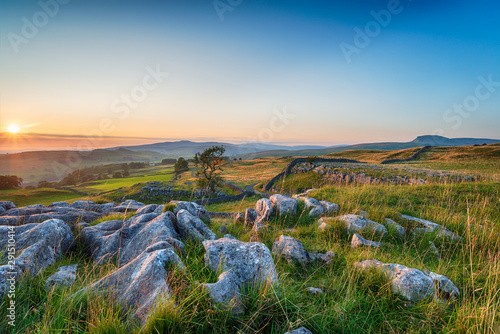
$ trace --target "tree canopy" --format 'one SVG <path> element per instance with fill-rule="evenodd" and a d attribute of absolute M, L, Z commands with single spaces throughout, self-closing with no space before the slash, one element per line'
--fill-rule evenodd
<path fill-rule="evenodd" d="M 199 152 L 195 154 L 193 161 L 197 169 L 196 174 L 203 176 L 198 181 L 198 186 L 202 188 L 207 188 L 211 190 L 211 191 L 215 191 L 217 185 L 220 183 L 221 179 L 218 174 L 222 169 L 221 167 L 224 161 L 224 157 L 225 149 L 223 146 L 213 146 L 200 153 Z"/>

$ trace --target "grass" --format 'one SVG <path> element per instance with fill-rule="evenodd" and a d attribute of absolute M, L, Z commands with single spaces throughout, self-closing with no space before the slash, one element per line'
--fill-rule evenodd
<path fill-rule="evenodd" d="M 209 227 L 220 237 L 219 227 L 225 225 L 230 234 L 243 241 L 255 238 L 271 249 L 274 241 L 281 233 L 301 240 L 307 250 L 313 252 L 335 251 L 336 256 L 331 264 L 291 265 L 274 256 L 281 283 L 277 289 L 251 289 L 245 293 L 245 313 L 235 317 L 222 307 L 213 304 L 198 283 L 214 283 L 218 275 L 209 270 L 203 260 L 205 252 L 202 244 L 186 241 L 185 271 L 170 270 L 167 280 L 172 291 L 172 299 L 158 301 L 158 308 L 142 330 L 123 320 L 127 311 L 103 295 L 84 296 L 79 299 L 68 298 L 77 291 L 116 269 L 113 263 L 97 266 L 93 264 L 85 248 L 80 243 L 74 252 L 66 255 L 36 278 L 24 278 L 18 285 L 17 305 L 18 333 L 155 333 L 281 333 L 304 326 L 316 333 L 500 333 L 500 183 L 492 181 L 466 183 L 415 185 L 325 185 L 310 193 L 311 197 L 340 204 L 340 215 L 363 210 L 369 213 L 369 218 L 381 223 L 387 218 L 392 218 L 410 231 L 416 226 L 400 217 L 405 214 L 429 220 L 442 225 L 463 237 L 461 242 L 454 243 L 440 238 L 435 234 L 415 236 L 410 233 L 404 239 L 391 232 L 380 248 L 350 248 L 350 237 L 342 224 L 331 222 L 332 228 L 324 232 L 318 231 L 316 218 L 311 218 L 303 203 L 299 201 L 297 214 L 281 216 L 274 212 L 269 222 L 267 231 L 255 235 L 250 229 L 229 219 L 213 219 Z M 389 263 L 397 263 L 422 270 L 426 269 L 449 277 L 461 291 L 455 303 L 442 303 L 432 300 L 410 303 L 392 292 L 386 278 L 376 272 L 359 272 L 352 264 L 367 259 L 376 259 Z M 74 286 L 47 292 L 44 287 L 45 280 L 59 266 L 79 262 L 78 278 Z M 226 212 L 244 212 L 245 208 L 254 206 L 259 196 L 250 196 L 241 201 L 214 204 L 206 207 L 209 211 Z M 282 184 L 289 192 L 309 188 L 311 179 L 302 174 L 283 180 Z M 476 168 L 486 174 L 491 173 L 488 164 L 499 164 L 492 159 L 476 161 Z M 0 328 L 7 328 L 5 317 L 7 298 L 3 299 L 0 311 Z M 310 286 L 320 288 L 325 292 L 320 295 L 310 295 L 304 290 Z M 231 166 L 228 173 L 241 173 L 242 184 L 252 179 Z M 424 159 L 411 164 L 422 168 L 434 163 Z M 441 260 L 430 250 L 429 240 L 437 246 Z M 123 219 L 122 215 L 100 219 Z M 369 232 L 363 232 L 364 237 L 371 238 Z M 241 168 L 247 162 L 237 162 Z"/>
<path fill-rule="evenodd" d="M 49 188 L 41 188 L 37 189 L 30 189 L 8 190 L 0 190 L 0 201 L 13 201 L 18 207 L 36 204 L 42 204 L 47 205 L 59 201 L 67 201 L 71 202 L 82 199 L 84 197 L 72 191 Z"/>
<path fill-rule="evenodd" d="M 75 189 L 85 192 L 94 194 L 107 191 L 115 190 L 119 188 L 129 187 L 135 184 L 141 183 L 145 183 L 153 181 L 168 181 L 172 180 L 173 176 L 173 168 L 169 168 L 153 174 L 147 174 L 138 176 L 110 179 L 89 182 L 78 185 Z"/>

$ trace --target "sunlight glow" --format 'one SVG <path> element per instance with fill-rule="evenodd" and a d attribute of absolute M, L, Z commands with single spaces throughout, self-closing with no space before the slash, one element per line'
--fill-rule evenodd
<path fill-rule="evenodd" d="M 18 133 L 19 131 L 20 130 L 18 125 L 14 124 L 13 124 L 8 127 L 8 131 L 11 133 Z"/>

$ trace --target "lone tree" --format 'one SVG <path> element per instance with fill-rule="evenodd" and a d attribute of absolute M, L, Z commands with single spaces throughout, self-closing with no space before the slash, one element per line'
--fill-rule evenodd
<path fill-rule="evenodd" d="M 215 191 L 217 185 L 220 183 L 221 179 L 218 174 L 222 170 L 221 166 L 224 161 L 223 153 L 224 155 L 225 149 L 223 146 L 213 146 L 200 153 L 199 152 L 195 154 L 193 161 L 197 169 L 196 175 L 202 175 L 203 178 L 198 179 L 197 183 L 200 188 L 207 188 L 212 191 Z"/>
<path fill-rule="evenodd" d="M 174 169 L 176 173 L 187 171 L 189 168 L 188 161 L 186 161 L 183 157 L 179 157 L 174 166 Z"/>

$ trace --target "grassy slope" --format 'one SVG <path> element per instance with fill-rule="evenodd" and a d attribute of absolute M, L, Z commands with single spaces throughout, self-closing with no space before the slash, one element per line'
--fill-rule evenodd
<path fill-rule="evenodd" d="M 30 182 L 37 182 L 42 180 L 53 181 L 60 179 L 59 171 L 65 167 L 63 174 L 65 175 L 69 172 L 81 168 L 98 165 L 136 161 L 158 161 L 162 159 L 163 155 L 156 152 L 122 150 L 95 150 L 91 152 L 85 152 L 80 156 L 81 160 L 78 164 L 72 163 L 67 163 L 75 161 L 75 151 L 63 151 L 27 152 L 12 154 L 6 154 L 0 155 L 0 175 L 17 175 Z"/>
<path fill-rule="evenodd" d="M 61 190 L 49 188 L 42 188 L 30 190 L 26 189 L 14 190 L 4 190 L 0 191 L 0 201 L 11 201 L 15 203 L 18 207 L 36 204 L 42 204 L 47 205 L 54 202 L 61 201 L 67 201 L 72 202 L 83 198 L 83 196 L 71 191 L 65 190 Z"/>

